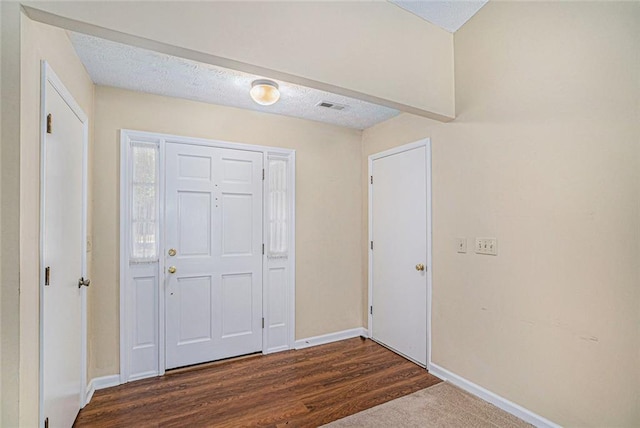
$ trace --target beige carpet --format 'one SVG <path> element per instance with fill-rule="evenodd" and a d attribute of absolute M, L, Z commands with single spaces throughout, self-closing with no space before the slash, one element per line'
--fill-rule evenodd
<path fill-rule="evenodd" d="M 532 427 L 528 423 L 446 382 L 442 382 L 436 385 L 333 422 L 324 426 L 333 428 L 346 427 L 476 427 Z"/>

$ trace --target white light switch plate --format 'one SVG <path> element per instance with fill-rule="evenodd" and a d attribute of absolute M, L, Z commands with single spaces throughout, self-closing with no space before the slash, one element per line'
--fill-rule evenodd
<path fill-rule="evenodd" d="M 465 238 L 457 238 L 457 252 L 460 253 L 466 253 L 467 251 L 467 239 Z"/>
<path fill-rule="evenodd" d="M 497 238 L 475 238 L 475 254 L 497 255 Z"/>

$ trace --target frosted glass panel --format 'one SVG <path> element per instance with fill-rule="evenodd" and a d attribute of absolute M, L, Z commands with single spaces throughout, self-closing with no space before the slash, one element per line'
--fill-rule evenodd
<path fill-rule="evenodd" d="M 268 243 L 268 257 L 274 258 L 279 257 L 287 257 L 288 253 L 288 224 L 289 220 L 288 197 L 288 164 L 286 159 L 274 158 L 270 158 L 268 162 L 269 179 L 268 198 L 268 218 L 269 222 Z"/>
<path fill-rule="evenodd" d="M 151 262 L 158 260 L 158 250 L 157 246 L 158 228 L 157 218 L 158 208 L 158 152 L 156 143 L 131 142 L 131 198 L 130 202 L 131 226 L 131 262 Z"/>

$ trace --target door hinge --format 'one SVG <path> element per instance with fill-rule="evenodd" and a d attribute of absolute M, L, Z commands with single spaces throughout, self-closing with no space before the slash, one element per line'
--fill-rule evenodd
<path fill-rule="evenodd" d="M 370 176 L 370 183 L 373 184 L 373 176 Z"/>
<path fill-rule="evenodd" d="M 373 250 L 374 248 L 374 246 L 373 241 L 370 241 L 370 249 Z"/>
<path fill-rule="evenodd" d="M 374 307 L 370 306 L 370 313 L 372 316 L 373 312 L 373 308 Z"/>
<path fill-rule="evenodd" d="M 265 320 L 263 316 L 262 321 L 262 328 L 264 329 L 265 324 Z"/>
<path fill-rule="evenodd" d="M 47 416 L 44 420 L 44 428 L 49 428 L 49 420 Z"/>
<path fill-rule="evenodd" d="M 50 284 L 50 268 L 48 265 L 45 269 L 45 286 L 49 286 Z"/>
<path fill-rule="evenodd" d="M 266 254 L 265 253 L 265 245 L 263 242 L 262 247 L 262 255 Z"/>
<path fill-rule="evenodd" d="M 265 178 L 265 170 L 263 167 L 262 172 L 262 179 L 264 182 Z"/>
<path fill-rule="evenodd" d="M 46 123 L 46 130 L 47 134 L 51 134 L 52 132 L 52 115 L 50 112 L 47 116 Z"/>

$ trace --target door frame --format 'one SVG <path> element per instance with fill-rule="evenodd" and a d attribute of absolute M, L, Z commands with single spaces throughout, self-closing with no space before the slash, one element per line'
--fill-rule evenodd
<path fill-rule="evenodd" d="M 46 156 L 45 143 L 47 131 L 46 93 L 47 83 L 51 84 L 82 124 L 83 129 L 82 178 L 82 237 L 82 262 L 81 276 L 87 278 L 87 238 L 88 146 L 88 117 L 47 62 L 43 60 L 41 64 L 40 109 L 40 222 L 39 245 L 39 267 L 40 271 L 39 290 L 39 424 L 44 424 L 44 321 L 45 261 L 44 257 L 46 188 L 45 184 L 46 170 Z M 80 409 L 87 404 L 87 307 L 86 287 L 81 288 L 81 388 Z"/>
<path fill-rule="evenodd" d="M 166 143 L 176 143 L 219 148 L 259 152 L 263 154 L 263 166 L 267 175 L 263 183 L 262 215 L 263 229 L 263 243 L 267 243 L 268 220 L 265 210 L 267 204 L 268 158 L 288 159 L 288 177 L 290 185 L 289 201 L 290 211 L 289 234 L 289 251 L 286 263 L 288 272 L 287 279 L 286 299 L 288 312 L 285 316 L 289 325 L 285 346 L 269 348 L 268 337 L 268 328 L 269 322 L 265 309 L 269 296 L 269 287 L 267 287 L 268 265 L 269 261 L 265 250 L 262 267 L 262 310 L 265 323 L 262 334 L 262 353 L 266 354 L 294 348 L 295 342 L 295 178 L 295 150 L 283 148 L 173 135 L 125 129 L 120 129 L 120 254 L 119 259 L 120 273 L 119 277 L 120 301 L 119 311 L 120 331 L 120 384 L 142 378 L 164 375 L 166 366 L 165 353 L 165 258 L 163 254 L 165 243 L 165 179 L 164 168 Z M 130 160 L 128 146 L 131 141 L 155 143 L 158 147 L 159 165 L 158 179 L 159 221 L 158 241 L 159 257 L 157 264 L 158 299 L 156 308 L 158 316 L 158 342 L 157 371 L 145 373 L 139 376 L 131 376 L 131 364 L 129 360 L 127 345 L 131 331 L 126 327 L 129 325 L 126 312 L 127 282 L 130 276 L 129 257 L 130 250 L 127 238 L 130 232 L 129 204 L 130 188 L 129 190 Z"/>
<path fill-rule="evenodd" d="M 373 242 L 373 184 L 371 178 L 374 174 L 373 169 L 373 163 L 375 160 L 405 152 L 416 148 L 425 147 L 426 154 L 425 158 L 426 178 L 426 219 L 425 217 L 427 235 L 426 240 L 427 245 L 426 278 L 427 293 L 426 310 L 427 353 L 426 358 L 426 369 L 429 370 L 431 363 L 431 336 L 432 292 L 432 273 L 433 269 L 432 256 L 432 213 L 431 142 L 430 138 L 425 138 L 414 142 L 406 144 L 381 152 L 373 154 L 368 157 L 368 237 L 369 242 Z M 368 336 L 373 338 L 373 318 L 371 312 L 373 293 L 373 252 L 371 245 L 367 245 L 368 249 Z"/>

